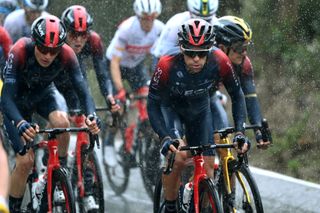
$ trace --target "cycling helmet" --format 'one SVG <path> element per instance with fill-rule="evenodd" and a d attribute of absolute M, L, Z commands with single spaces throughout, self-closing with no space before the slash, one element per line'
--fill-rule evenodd
<path fill-rule="evenodd" d="M 23 2 L 23 7 L 33 10 L 39 10 L 41 11 L 46 9 L 48 5 L 48 0 L 22 0 Z"/>
<path fill-rule="evenodd" d="M 65 26 L 66 26 L 67 30 L 70 30 L 76 32 L 84 32 L 88 31 L 91 27 L 93 23 L 93 20 L 89 13 L 87 11 L 85 7 L 78 5 L 74 5 L 69 7 L 62 13 L 62 15 L 61 19 Z"/>
<path fill-rule="evenodd" d="M 195 47 L 207 48 L 207 49 L 212 47 L 214 42 L 214 39 L 213 26 L 204 20 L 202 19 L 190 19 L 182 25 L 179 29 L 178 36 L 180 46 L 181 45 L 185 48 Z"/>
<path fill-rule="evenodd" d="M 14 0 L 0 0 L 0 14 L 4 14 L 5 16 L 7 15 L 18 8 L 17 2 Z"/>
<path fill-rule="evenodd" d="M 218 9 L 219 2 L 217 1 L 219 0 L 188 0 L 187 3 L 188 10 L 189 10 L 193 17 L 194 18 L 203 18 L 205 19 L 210 18 L 215 14 Z"/>
<path fill-rule="evenodd" d="M 36 44 L 36 45 L 44 47 L 53 48 L 61 47 L 65 42 L 66 36 L 66 30 L 63 24 L 60 20 L 60 19 L 55 16 L 51 15 L 47 15 L 47 16 L 40 17 L 35 20 L 32 25 L 31 29 L 32 33 L 32 37 Z"/>
<path fill-rule="evenodd" d="M 218 19 L 218 24 L 214 26 L 214 30 L 216 35 L 216 41 L 218 44 L 222 44 L 227 46 L 231 46 L 235 42 L 239 41 L 246 42 L 244 41 L 250 42 L 252 38 L 252 31 L 248 23 L 243 20 L 243 19 L 233 16 L 224 16 Z"/>
<path fill-rule="evenodd" d="M 135 13 L 137 16 L 141 16 L 145 14 L 148 15 L 154 15 L 159 16 L 161 12 L 162 8 L 162 6 L 160 0 L 135 0 L 134 5 L 133 4 Z"/>

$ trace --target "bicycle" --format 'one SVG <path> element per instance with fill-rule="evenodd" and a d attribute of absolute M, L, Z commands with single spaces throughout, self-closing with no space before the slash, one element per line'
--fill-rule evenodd
<path fill-rule="evenodd" d="M 100 149 L 99 138 L 100 137 L 89 134 L 89 141 L 87 132 L 78 132 L 77 136 L 75 152 L 68 153 L 71 158 L 69 158 L 68 166 L 70 166 L 72 178 L 72 183 L 75 190 L 75 197 L 79 204 L 79 208 L 82 212 L 86 212 L 86 207 L 84 202 L 85 194 L 85 188 L 89 188 L 95 200 L 99 206 L 99 210 L 95 212 L 104 212 L 104 202 L 103 183 L 102 174 L 97 156 L 94 150 L 95 142 Z M 82 110 L 69 110 L 69 114 L 72 116 L 75 116 L 73 120 L 76 127 L 80 128 L 84 126 L 85 122 L 85 118 L 83 114 Z M 91 183 L 86 185 L 84 178 L 85 175 L 93 176 L 89 178 Z"/>
<path fill-rule="evenodd" d="M 190 151 L 193 159 L 194 164 L 193 177 L 192 184 L 193 188 L 190 199 L 187 205 L 189 205 L 187 212 L 191 213 L 208 212 L 212 212 L 221 213 L 223 212 L 216 185 L 212 179 L 208 177 L 206 173 L 203 165 L 204 161 L 202 153 L 207 150 L 211 149 L 222 148 L 230 148 L 234 146 L 231 144 L 206 144 L 208 145 L 190 146 L 183 146 L 179 148 L 179 151 Z M 162 181 L 162 174 L 167 175 L 171 173 L 172 169 L 174 163 L 175 153 L 172 153 L 168 160 L 166 168 L 161 168 L 155 188 L 154 197 L 154 202 L 153 207 L 154 213 L 159 213 L 164 212 L 164 208 L 165 204 L 163 192 Z M 185 212 L 185 208 L 183 211 L 183 187 L 185 183 L 182 181 L 179 192 L 179 197 L 177 200 L 177 209 L 181 212 Z"/>
<path fill-rule="evenodd" d="M 56 135 L 67 132 L 89 132 L 88 128 L 54 128 L 50 129 L 39 130 L 37 134 L 48 134 L 48 141 L 42 140 L 39 142 L 31 142 L 25 145 L 23 152 L 19 153 L 22 155 L 29 149 L 31 148 L 35 151 L 38 149 L 48 149 L 48 158 L 47 167 L 44 176 L 45 184 L 43 188 L 39 194 L 35 194 L 33 198 L 32 190 L 32 186 L 34 182 L 38 179 L 38 175 L 36 171 L 36 164 L 35 164 L 32 172 L 29 176 L 27 180 L 27 185 L 23 200 L 23 203 L 21 207 L 21 212 L 63 212 L 72 213 L 76 212 L 73 192 L 71 183 L 72 182 L 68 181 L 70 177 L 66 168 L 61 167 L 58 156 L 57 152 L 58 146 L 58 142 L 56 138 Z M 56 195 L 61 198 L 59 194 L 62 190 L 62 199 L 56 199 Z M 39 198 L 39 203 L 33 203 L 38 200 Z M 48 196 L 43 196 L 46 194 Z"/>
<path fill-rule="evenodd" d="M 224 212 L 250 212 L 264 213 L 263 205 L 258 187 L 250 171 L 249 166 L 248 158 L 247 154 L 242 155 L 238 155 L 236 159 L 230 149 L 218 149 L 219 161 L 220 161 L 219 168 L 215 172 L 215 181 L 217 184 L 220 198 Z M 230 127 L 214 132 L 219 134 L 220 138 L 216 143 L 222 145 L 231 145 L 232 143 L 228 136 L 236 131 L 233 127 Z M 262 120 L 262 126 L 255 125 L 247 126 L 246 129 L 260 129 L 263 136 L 263 140 L 268 140 L 272 141 L 271 134 L 268 128 L 267 120 Z"/>
<path fill-rule="evenodd" d="M 151 199 L 153 197 L 156 169 L 160 163 L 159 144 L 159 139 L 151 127 L 146 110 L 141 107 L 141 101 L 145 101 L 147 97 L 146 96 L 128 95 L 125 103 L 122 103 L 122 112 L 112 114 L 113 121 L 109 124 L 105 121 L 102 131 L 101 136 L 103 140 L 108 140 L 112 141 L 116 152 L 117 165 L 113 166 L 110 166 L 104 162 L 104 164 L 108 180 L 112 189 L 117 195 L 121 195 L 126 190 L 130 174 L 130 169 L 138 166 L 140 167 L 144 185 L 148 195 Z M 130 106 L 131 108 L 134 102 L 138 112 L 138 116 L 134 124 L 128 125 Z M 107 116 L 105 120 L 107 120 L 112 116 L 106 115 Z"/>

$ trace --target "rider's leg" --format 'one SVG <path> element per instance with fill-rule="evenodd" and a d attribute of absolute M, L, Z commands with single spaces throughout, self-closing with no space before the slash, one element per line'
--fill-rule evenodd
<path fill-rule="evenodd" d="M 0 164 L 1 166 L 0 171 L 1 175 L 0 182 L 0 213 L 2 208 L 3 210 L 1 211 L 5 211 L 9 212 L 8 209 L 7 199 L 9 187 L 9 168 L 8 163 L 7 154 L 4 149 L 2 145 L 2 140 L 0 140 Z"/>

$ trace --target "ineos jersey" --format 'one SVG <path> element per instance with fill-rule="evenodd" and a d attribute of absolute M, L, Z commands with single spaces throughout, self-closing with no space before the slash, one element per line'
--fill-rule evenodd
<path fill-rule="evenodd" d="M 124 67 L 132 68 L 136 66 L 143 61 L 147 53 L 149 53 L 151 48 L 160 34 L 164 25 L 162 22 L 156 19 L 150 32 L 145 32 L 141 27 L 140 22 L 137 16 L 132 16 L 120 24 L 107 50 L 106 56 L 110 61 L 114 55 L 121 58 L 120 65 Z"/>
<path fill-rule="evenodd" d="M 100 36 L 94 31 L 90 31 L 89 37 L 87 42 L 80 53 L 76 55 L 80 64 L 82 74 L 87 81 L 87 69 L 85 64 L 85 60 L 91 56 L 92 58 L 94 69 L 96 73 L 96 77 L 98 81 L 100 88 L 101 94 L 107 96 L 111 92 L 112 88 L 112 84 L 109 76 L 107 70 L 106 60 L 103 54 L 103 44 Z M 62 87 L 70 87 L 70 82 L 68 78 L 68 71 L 63 71 L 55 81 L 55 85 L 56 85 L 58 89 Z"/>
<path fill-rule="evenodd" d="M 213 54 L 208 56 L 207 61 L 201 72 L 194 74 L 190 74 L 187 70 L 184 62 L 183 55 L 179 54 L 175 56 L 167 56 L 161 57 L 155 72 L 151 80 L 148 98 L 148 110 L 149 118 L 153 128 L 161 138 L 170 135 L 169 131 L 166 127 L 160 107 L 160 105 L 168 106 L 172 108 L 184 119 L 191 120 L 204 110 L 209 109 L 209 90 L 217 85 L 221 80 L 223 82 L 232 100 L 233 115 L 235 122 L 235 126 L 238 131 L 243 131 L 246 115 L 244 97 L 237 77 L 233 70 L 232 65 L 228 57 L 219 49 L 214 49 Z"/>
<path fill-rule="evenodd" d="M 248 116 L 249 120 L 251 124 L 261 124 L 262 117 L 259 102 L 257 97 L 255 84 L 254 81 L 254 74 L 252 65 L 250 59 L 246 56 L 244 59 L 243 63 L 240 65 L 234 65 L 234 68 L 236 72 L 240 79 L 242 89 L 244 93 L 245 97 Z"/>
<path fill-rule="evenodd" d="M 153 49 L 151 50 L 152 54 L 158 57 L 165 55 L 174 55 L 179 53 L 178 38 L 178 33 L 179 27 L 183 24 L 188 20 L 191 19 L 191 13 L 188 11 L 180 13 L 179 13 L 170 18 L 163 29 L 158 40 L 156 42 Z M 214 15 L 212 18 L 211 24 L 215 24 L 217 21 L 217 19 Z"/>
<path fill-rule="evenodd" d="M 30 37 L 31 35 L 31 26 L 27 23 L 25 15 L 25 11 L 24 9 L 20 9 L 10 13 L 6 18 L 4 22 L 4 27 L 9 33 L 14 43 L 19 39 L 23 37 Z M 41 14 L 41 16 L 48 15 L 48 13 L 44 11 Z"/>
<path fill-rule="evenodd" d="M 44 67 L 40 66 L 35 57 L 35 46 L 31 39 L 23 37 L 17 41 L 10 51 L 6 66 L 4 72 L 4 86 L 2 92 L 2 101 L 4 113 L 12 120 L 16 123 L 23 119 L 17 107 L 16 103 L 22 98 L 27 98 L 31 99 L 35 96 L 39 97 L 46 88 L 51 85 L 60 72 L 67 69 L 70 80 L 78 95 L 82 104 L 85 108 L 87 114 L 92 114 L 95 110 L 94 102 L 91 96 L 90 96 L 83 77 L 81 73 L 79 64 L 75 54 L 69 45 L 63 45 L 62 49 L 58 56 L 54 60 L 49 67 Z"/>
<path fill-rule="evenodd" d="M 1 25 L 0 28 L 0 46 L 2 47 L 4 54 L 5 58 L 9 57 L 8 56 L 8 54 L 12 44 L 12 41 L 9 34 L 8 33 Z"/>

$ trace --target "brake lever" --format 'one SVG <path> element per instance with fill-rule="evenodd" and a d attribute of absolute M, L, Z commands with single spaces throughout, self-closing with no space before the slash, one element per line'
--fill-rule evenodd
<path fill-rule="evenodd" d="M 163 170 L 163 174 L 168 175 L 172 172 L 174 161 L 175 163 L 175 157 L 176 153 L 174 152 L 170 154 L 167 165 L 164 171 Z"/>

